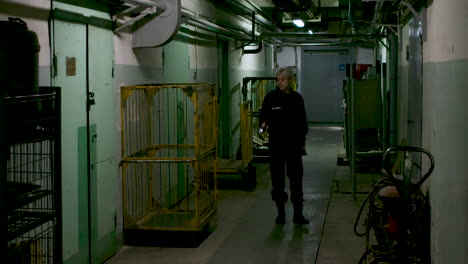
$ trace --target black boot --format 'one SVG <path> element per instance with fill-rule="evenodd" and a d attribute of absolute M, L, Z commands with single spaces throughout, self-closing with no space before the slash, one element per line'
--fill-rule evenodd
<path fill-rule="evenodd" d="M 302 210 L 303 210 L 303 206 L 302 203 L 300 204 L 295 204 L 293 205 L 294 211 L 293 219 L 293 223 L 299 225 L 305 225 L 309 224 L 309 220 L 304 217 Z"/>
<path fill-rule="evenodd" d="M 278 213 L 276 218 L 275 221 L 276 224 L 285 224 L 286 219 L 285 218 L 285 203 L 277 202 L 276 201 L 276 205 Z"/>

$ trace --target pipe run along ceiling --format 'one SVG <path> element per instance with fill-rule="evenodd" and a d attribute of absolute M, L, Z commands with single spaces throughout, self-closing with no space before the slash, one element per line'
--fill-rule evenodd
<path fill-rule="evenodd" d="M 318 43 L 333 44 L 339 42 L 348 43 L 357 41 L 364 43 L 375 42 L 372 38 L 396 33 L 398 27 L 404 23 L 422 7 L 422 0 L 206 0 L 218 9 L 251 22 L 252 27 L 249 33 L 235 25 L 227 25 L 226 22 L 214 19 L 199 18 L 181 11 L 182 20 L 179 22 L 201 27 L 213 32 L 243 41 L 248 44 L 257 43 L 263 40 L 266 44 L 279 45 L 302 45 Z M 120 12 L 117 17 L 128 16 L 125 20 L 119 21 L 117 30 L 143 22 L 147 23 L 158 15 L 157 10 L 164 11 L 166 0 L 155 1 L 151 0 L 121 0 L 119 8 Z M 291 21 L 296 18 L 301 18 L 305 23 L 304 27 L 298 28 Z M 347 37 L 351 34 L 355 34 L 355 38 Z M 110 0 L 100 0 L 108 2 Z"/>
<path fill-rule="evenodd" d="M 349 37 L 342 38 L 341 35 L 355 34 L 357 39 L 362 42 L 367 42 L 371 39 L 363 35 L 374 36 L 384 36 L 396 33 L 398 28 L 408 21 L 415 12 L 422 7 L 424 1 L 418 0 L 238 0 L 234 1 L 228 0 L 211 0 L 217 8 L 233 13 L 234 15 L 246 17 L 247 12 L 234 7 L 241 5 L 259 14 L 268 20 L 282 32 L 291 33 L 273 37 L 269 36 L 263 39 L 272 43 L 306 44 L 315 42 L 334 42 L 338 39 L 349 43 Z M 256 29 L 266 36 L 272 32 L 259 24 Z M 304 27 L 300 28 L 293 24 L 293 19 L 300 19 L 304 21 Z"/>

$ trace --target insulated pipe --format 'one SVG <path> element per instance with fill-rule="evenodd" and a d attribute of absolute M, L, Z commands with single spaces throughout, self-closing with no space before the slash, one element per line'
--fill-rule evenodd
<path fill-rule="evenodd" d="M 185 23 L 194 26 L 196 26 L 211 32 L 220 34 L 237 39 L 248 39 L 252 38 L 250 36 L 246 34 L 244 35 L 231 30 L 226 29 L 208 21 L 201 19 L 189 14 L 183 12 L 182 15 L 184 19 L 183 19 L 182 23 Z"/>
<path fill-rule="evenodd" d="M 228 0 L 224 0 L 220 2 L 224 2 L 234 9 L 237 9 L 243 13 L 248 14 L 249 14 L 253 11 L 250 8 L 243 4 L 238 2 L 239 1 Z M 281 31 L 278 27 L 268 20 L 263 17 L 264 16 L 256 16 L 255 20 L 263 26 L 272 30 L 279 32 Z"/>
<path fill-rule="evenodd" d="M 122 0 L 125 2 L 130 4 L 135 5 L 135 6 L 128 8 L 126 11 L 132 10 L 138 7 L 142 7 L 146 9 L 147 11 L 150 7 L 151 9 L 155 7 L 159 10 L 157 11 L 163 12 L 167 9 L 167 5 L 165 1 L 162 1 L 158 3 L 156 2 L 145 0 Z M 132 25 L 144 17 L 154 12 L 144 12 L 142 13 L 141 13 L 137 16 L 130 19 L 130 20 L 126 21 L 122 19 L 116 19 L 117 29 L 114 30 L 114 33 L 118 32 L 127 27 Z"/>
<path fill-rule="evenodd" d="M 382 8 L 383 4 L 383 1 L 377 1 L 375 5 L 374 11 L 374 15 L 373 18 L 372 23 L 380 23 L 381 13 Z"/>
<path fill-rule="evenodd" d="M 418 12 L 407 2 L 403 1 L 402 2 L 401 0 L 400 5 L 405 5 L 416 18 L 420 24 L 421 22 L 422 24 L 422 19 Z"/>
<path fill-rule="evenodd" d="M 357 44 L 353 42 L 346 42 L 326 43 L 323 42 L 319 43 L 299 43 L 287 42 L 283 42 L 282 41 L 281 46 L 285 47 L 286 46 L 321 46 L 319 47 L 328 46 L 350 46 L 355 47 L 353 46 L 366 47 L 372 48 L 375 46 L 370 44 L 369 45 L 359 44 Z"/>
<path fill-rule="evenodd" d="M 384 36 L 373 34 L 369 35 L 365 34 L 335 34 L 323 33 L 311 34 L 303 32 L 276 32 L 278 33 L 270 32 L 262 32 L 258 38 L 259 48 L 252 50 L 245 50 L 244 48 L 244 53 L 252 54 L 257 53 L 261 51 L 261 45 L 263 40 L 272 38 L 282 38 L 280 37 L 293 38 L 295 37 L 300 38 L 307 38 L 307 40 L 324 39 L 379 39 Z M 344 42 L 328 43 L 305 43 L 302 40 L 301 43 L 281 42 L 280 45 L 285 46 L 324 46 L 343 45 L 350 44 L 349 42 L 343 43 Z"/>
<path fill-rule="evenodd" d="M 396 146 L 397 138 L 397 119 L 398 121 L 397 115 L 398 111 L 397 110 L 398 102 L 397 104 L 398 88 L 398 67 L 399 63 L 398 58 L 398 47 L 399 43 L 397 35 L 392 35 L 389 37 L 390 43 L 390 62 L 389 60 L 390 71 L 389 75 L 390 79 L 389 89 L 390 95 L 390 108 L 389 117 L 390 121 L 389 128 L 390 129 L 389 134 L 390 146 Z"/>
<path fill-rule="evenodd" d="M 145 7 L 155 7 L 164 11 L 165 9 L 166 11 L 167 7 L 165 0 L 156 2 L 147 0 L 123 0 L 124 2 L 140 6 Z"/>
<path fill-rule="evenodd" d="M 252 24 L 252 28 L 251 33 L 252 41 L 255 41 L 255 21 L 256 13 L 253 11 L 251 15 L 253 17 L 251 18 Z"/>
<path fill-rule="evenodd" d="M 385 37 L 380 35 L 374 34 L 338 34 L 322 33 L 318 33 L 310 34 L 306 32 L 277 32 L 279 33 L 271 32 L 264 32 L 259 35 L 259 40 L 262 40 L 267 38 L 286 37 L 307 37 L 307 39 L 312 39 L 310 40 L 317 39 L 365 39 L 382 38 Z"/>

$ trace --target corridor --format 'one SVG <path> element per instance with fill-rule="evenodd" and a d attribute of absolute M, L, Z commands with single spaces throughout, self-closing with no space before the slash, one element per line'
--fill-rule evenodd
<path fill-rule="evenodd" d="M 322 238 L 322 234 L 331 194 L 333 180 L 335 175 L 337 154 L 342 146 L 342 128 L 336 127 L 310 127 L 306 145 L 308 154 L 304 159 L 304 215 L 310 220 L 310 224 L 305 226 L 295 226 L 292 222 L 292 206 L 288 202 L 287 213 L 287 221 L 285 225 L 275 225 L 274 221 L 276 214 L 275 208 L 270 196 L 270 188 L 269 169 L 267 163 L 257 163 L 257 188 L 252 192 L 224 189 L 219 191 L 219 199 L 218 210 L 210 225 L 213 231 L 197 248 L 141 247 L 133 247 L 125 246 L 114 256 L 106 262 L 107 264 L 142 263 L 187 264 L 214 264 L 287 263 L 315 263 Z"/>

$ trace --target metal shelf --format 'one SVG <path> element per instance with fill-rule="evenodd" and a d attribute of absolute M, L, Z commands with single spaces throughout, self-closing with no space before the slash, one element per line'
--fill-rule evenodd
<path fill-rule="evenodd" d="M 13 201 L 8 204 L 7 209 L 9 214 L 16 209 L 26 206 L 32 203 L 41 199 L 50 196 L 48 195 L 53 195 L 54 191 L 44 190 L 36 190 L 26 194 L 23 198 L 18 199 L 14 199 Z"/>
<path fill-rule="evenodd" d="M 62 239 L 61 214 L 61 180 L 60 111 L 60 87 L 39 87 L 39 94 L 10 97 L 0 97 L 0 117 L 1 121 L 0 146 L 2 150 L 0 157 L 0 214 L 0 257 L 10 263 L 58 263 L 62 261 L 61 244 Z"/>
<path fill-rule="evenodd" d="M 26 233 L 35 229 L 46 223 L 55 219 L 56 215 L 53 211 L 49 212 L 35 212 L 19 211 L 15 211 L 15 215 L 9 216 L 8 221 L 8 241 L 19 237 Z"/>

